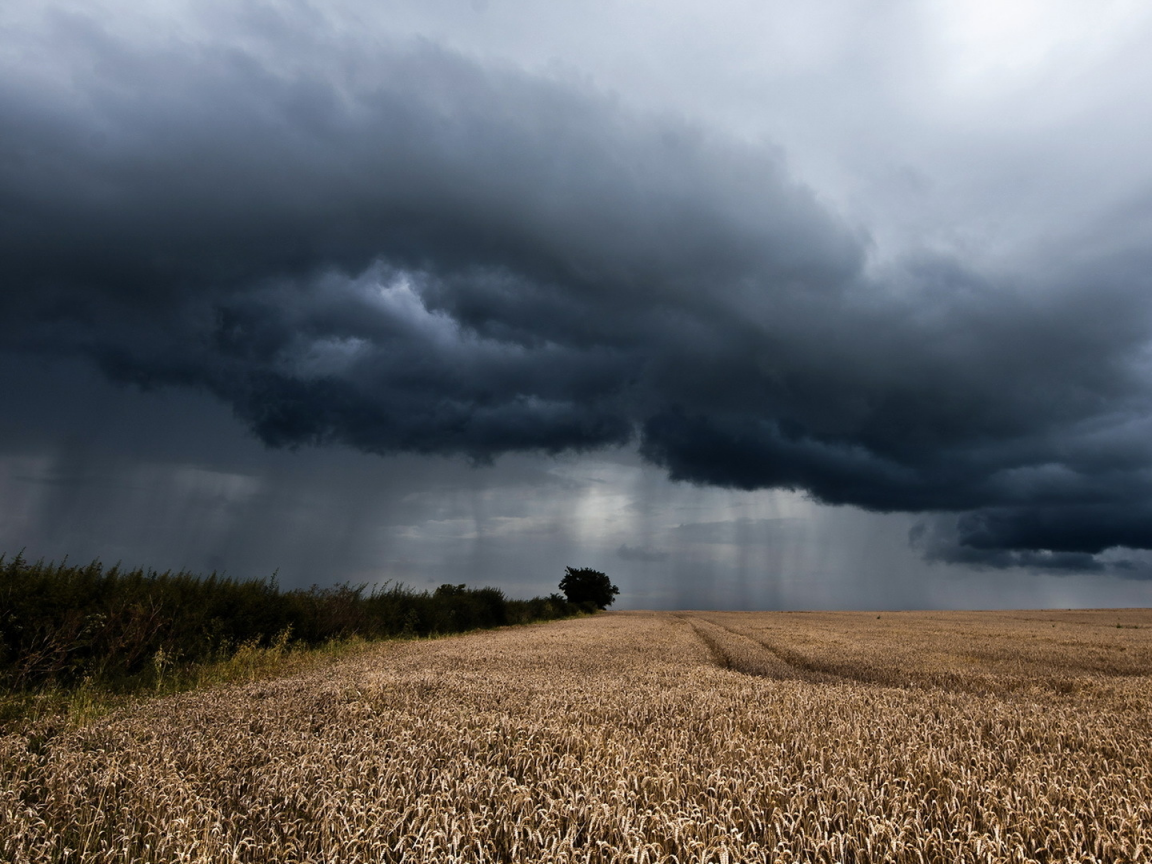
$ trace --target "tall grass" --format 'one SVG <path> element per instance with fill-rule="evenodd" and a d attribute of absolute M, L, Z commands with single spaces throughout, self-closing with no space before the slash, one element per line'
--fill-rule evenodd
<path fill-rule="evenodd" d="M 273 579 L 245 580 L 184 572 L 107 568 L 97 560 L 85 565 L 30 562 L 19 556 L 0 559 L 0 687 L 12 693 L 46 687 L 69 688 L 84 686 L 125 691 L 162 686 L 165 679 L 192 665 L 226 662 L 241 654 L 295 646 L 318 646 L 338 640 L 445 634 L 564 617 L 583 611 L 559 595 L 528 600 L 511 600 L 495 588 L 470 589 L 464 585 L 443 585 L 429 593 L 390 583 L 371 589 L 351 585 L 283 591 Z"/>

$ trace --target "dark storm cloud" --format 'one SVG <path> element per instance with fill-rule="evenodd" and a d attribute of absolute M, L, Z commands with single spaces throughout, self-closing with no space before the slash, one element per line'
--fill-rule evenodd
<path fill-rule="evenodd" d="M 1037 517 L 1030 512 L 1007 513 L 1001 508 L 990 508 L 993 512 L 983 511 L 955 516 L 939 516 L 916 524 L 910 533 L 912 546 L 921 552 L 927 560 L 961 564 L 979 569 L 1023 568 L 1034 571 L 1056 574 L 1087 573 L 1106 573 L 1128 580 L 1152 580 L 1152 569 L 1147 560 L 1096 554 L 1102 548 L 1140 546 L 1141 540 L 1127 543 L 1115 539 L 1122 534 L 1123 517 L 1116 531 L 1108 530 L 1103 541 L 1085 543 L 1082 519 L 1091 517 L 1078 507 L 1048 514 L 1043 531 L 1026 538 L 1010 532 Z M 1079 551 L 1077 547 L 1083 545 L 1094 551 Z"/>
<path fill-rule="evenodd" d="M 4 281 L 0 333 L 8 350 L 90 356 L 111 377 L 145 386 L 183 385 L 213 392 L 271 446 L 337 443 L 370 452 L 462 453 L 482 462 L 504 452 L 585 450 L 638 440 L 642 454 L 680 480 L 731 487 L 805 489 L 821 501 L 884 511 L 952 511 L 962 514 L 951 537 L 930 554 L 1005 566 L 1102 567 L 1095 555 L 1114 546 L 1152 548 L 1148 249 L 1144 236 L 1124 234 L 1012 274 L 982 275 L 945 256 L 924 255 L 877 272 L 865 270 L 869 242 L 792 179 L 777 152 L 717 138 L 674 118 L 636 116 L 589 88 L 469 59 L 425 42 L 362 47 L 322 32 L 291 47 L 309 60 L 287 70 L 239 49 L 167 45 L 161 54 L 128 48 L 85 19 L 60 19 L 55 39 L 73 74 L 64 79 L 12 73 L 0 77 L 0 252 Z"/>

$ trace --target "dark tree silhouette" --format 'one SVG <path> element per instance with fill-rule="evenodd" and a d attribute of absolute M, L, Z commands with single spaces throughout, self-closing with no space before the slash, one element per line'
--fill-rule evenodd
<path fill-rule="evenodd" d="M 566 572 L 559 585 L 569 602 L 578 604 L 589 603 L 603 610 L 613 603 L 619 589 L 612 584 L 605 573 L 589 568 L 576 568 L 566 567 Z"/>

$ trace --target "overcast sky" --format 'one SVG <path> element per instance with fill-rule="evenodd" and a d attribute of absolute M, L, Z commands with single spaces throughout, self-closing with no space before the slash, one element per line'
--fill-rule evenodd
<path fill-rule="evenodd" d="M 870 608 L 1152 605 L 1152 35 L 1152 9 L 1139 2 L 525 2 L 510 0 L 278 2 L 7 2 L 0 16 L 0 552 L 279 578 L 287 586 L 348 581 L 493 584 L 516 596 L 553 591 L 566 565 L 603 568 L 620 586 L 623 607 Z"/>

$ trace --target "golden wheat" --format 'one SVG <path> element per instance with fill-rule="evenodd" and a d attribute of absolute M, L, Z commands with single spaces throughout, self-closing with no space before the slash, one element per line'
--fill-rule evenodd
<path fill-rule="evenodd" d="M 0 739 L 0 859 L 17 862 L 287 862 L 1144 861 L 1152 859 L 1152 612 L 1130 611 L 1048 613 L 621 613 L 436 641 L 386 644 L 336 665 L 291 677 L 140 702 L 134 709 L 53 734 L 35 729 Z"/>

